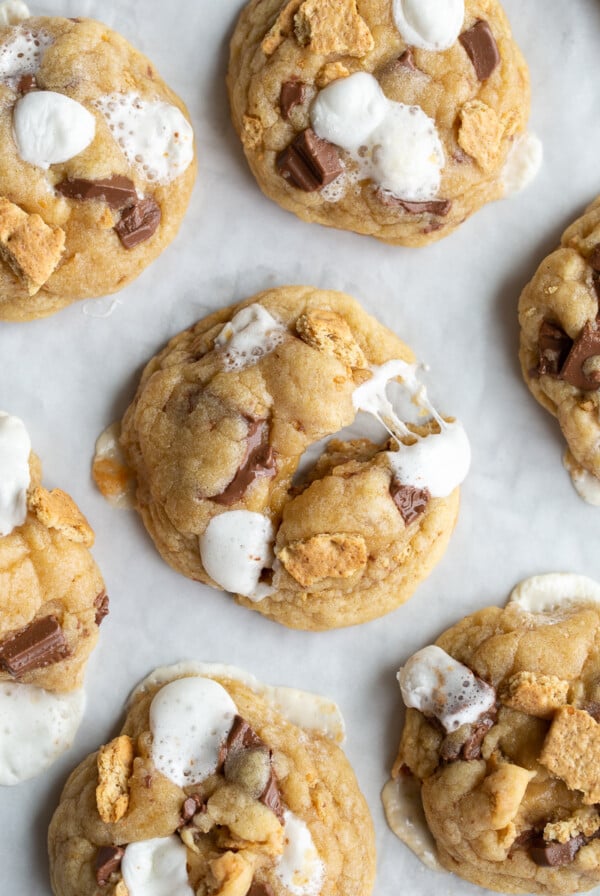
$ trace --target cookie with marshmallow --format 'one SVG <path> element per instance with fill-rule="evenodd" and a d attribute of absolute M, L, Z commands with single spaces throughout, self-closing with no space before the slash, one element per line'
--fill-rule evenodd
<path fill-rule="evenodd" d="M 41 485 L 41 464 L 32 450 L 25 424 L 18 418 L 0 411 L 0 785 L 13 785 L 39 774 L 71 745 L 82 717 L 85 701 L 83 684 L 86 662 L 98 639 L 98 629 L 108 611 L 108 599 L 100 573 L 89 550 L 95 535 L 73 500 L 59 488 L 49 491 Z"/>
<path fill-rule="evenodd" d="M 382 795 L 389 826 L 431 869 L 447 869 L 482 887 L 505 893 L 567 894 L 588 890 L 600 884 L 600 685 L 600 584 L 586 577 L 560 572 L 527 578 L 514 589 L 505 607 L 488 607 L 465 618 L 407 660 L 397 674 L 406 714 L 397 759 Z M 434 890 L 440 877 L 432 876 Z"/>
<path fill-rule="evenodd" d="M 99 440 L 93 474 L 102 491 L 117 504 L 127 488 L 135 494 L 134 502 L 161 555 L 172 567 L 192 579 L 233 593 L 239 603 L 291 627 L 316 630 L 355 624 L 383 615 L 405 602 L 442 556 L 457 518 L 459 486 L 469 471 L 470 446 L 461 422 L 441 415 L 429 400 L 411 349 L 345 294 L 306 287 L 280 287 L 215 313 L 174 337 L 165 349 L 149 362 L 117 436 L 113 427 Z"/>
<path fill-rule="evenodd" d="M 366 234 L 393 244 L 421 246 L 446 236 L 482 205 L 520 189 L 535 175 L 541 161 L 541 143 L 525 131 L 529 110 L 529 79 L 526 64 L 512 36 L 506 16 L 496 0 L 251 0 L 242 12 L 232 39 L 228 80 L 232 117 L 250 167 L 264 193 L 304 220 Z"/>
<path fill-rule="evenodd" d="M 76 300 L 113 293 L 135 278 L 173 240 L 186 210 L 195 177 L 196 167 L 193 133 L 186 107 L 158 75 L 150 61 L 110 28 L 89 19 L 31 17 L 23 2 L 5 7 L 0 29 L 0 140 L 3 172 L 0 178 L 0 320 L 28 320 L 50 314 Z"/>
<path fill-rule="evenodd" d="M 69 778 L 50 826 L 49 839 L 51 882 L 55 896 L 94 896 L 100 891 L 122 896 L 168 893 L 172 896 L 322 896 L 370 896 L 376 875 L 373 822 L 350 765 L 339 746 L 344 737 L 343 721 L 336 706 L 324 698 L 288 688 L 264 686 L 250 675 L 232 666 L 188 662 L 156 670 L 133 692 L 122 733 L 82 762 Z"/>

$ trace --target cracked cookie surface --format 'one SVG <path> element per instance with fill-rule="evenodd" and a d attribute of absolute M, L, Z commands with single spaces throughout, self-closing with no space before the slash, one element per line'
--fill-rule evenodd
<path fill-rule="evenodd" d="M 568 894 L 590 889 L 600 883 L 600 819 L 597 808 L 600 763 L 599 662 L 600 630 L 600 585 L 578 575 L 551 574 L 526 580 L 514 590 L 505 609 L 491 607 L 472 614 L 444 633 L 435 644 L 412 656 L 398 674 L 407 713 L 392 779 L 383 792 L 388 819 L 400 837 L 408 842 L 396 820 L 404 794 L 417 787 L 441 866 L 479 885 L 506 893 Z"/>
<path fill-rule="evenodd" d="M 288 706 L 285 688 L 267 688 L 233 667 L 182 664 L 155 672 L 133 695 L 122 734 L 84 761 L 69 777 L 49 830 L 51 881 L 55 896 L 132 896 L 148 887 L 177 896 L 365 896 L 372 891 L 375 867 L 374 834 L 368 810 L 349 763 L 336 743 L 340 736 L 337 708 L 322 698 L 292 690 Z M 299 728 L 287 711 L 304 706 L 304 728 Z"/>
<path fill-rule="evenodd" d="M 458 486 L 468 468 L 469 446 L 459 421 L 447 422 L 425 401 L 410 349 L 346 295 L 305 287 L 281 287 L 215 313 L 173 338 L 166 348 L 147 365 L 135 397 L 123 420 L 120 441 L 125 464 L 137 479 L 136 505 L 163 559 L 185 576 L 233 592 L 238 602 L 288 626 L 315 630 L 359 623 L 391 611 L 409 597 L 445 551 L 458 511 Z M 408 425 L 398 418 L 385 392 L 389 382 L 391 387 L 408 391 L 416 421 Z M 95 479 L 106 494 L 112 490 L 105 460 L 96 458 Z M 371 430 L 361 409 L 384 421 L 373 441 L 369 437 Z M 352 436 L 318 444 L 355 422 Z M 110 470 L 122 484 L 129 476 L 110 461 Z"/>
<path fill-rule="evenodd" d="M 503 169 L 511 153 L 523 157 L 514 170 L 540 163 L 524 134 L 529 108 L 529 79 L 526 65 L 512 37 L 507 19 L 497 0 L 455 0 L 443 5 L 421 0 L 339 0 L 317 3 L 311 0 L 252 0 L 241 13 L 231 44 L 228 83 L 233 121 L 253 173 L 265 194 L 304 220 L 369 234 L 389 243 L 420 246 L 447 235 L 482 205 L 511 191 Z"/>

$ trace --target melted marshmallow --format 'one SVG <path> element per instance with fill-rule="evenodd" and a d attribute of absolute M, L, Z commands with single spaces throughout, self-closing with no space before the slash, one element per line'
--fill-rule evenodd
<path fill-rule="evenodd" d="M 235 314 L 231 321 L 226 323 L 215 339 L 214 344 L 215 349 L 221 350 L 224 364 L 227 370 L 240 370 L 253 365 L 266 355 L 272 352 L 284 339 L 287 330 L 261 305 L 254 303 L 243 308 Z"/>
<path fill-rule="evenodd" d="M 246 510 L 235 510 L 222 513 L 211 519 L 206 530 L 199 538 L 200 553 L 202 562 L 207 574 L 225 590 L 248 597 L 252 600 L 260 601 L 273 591 L 269 587 L 260 583 L 260 579 L 263 569 L 271 567 L 273 560 L 273 544 L 275 536 L 272 522 L 264 515 Z"/>
<path fill-rule="evenodd" d="M 600 605 L 600 584 L 589 578 L 581 575 L 565 573 L 551 573 L 531 577 L 521 582 L 511 593 L 509 600 L 509 604 L 517 606 L 527 612 L 537 614 L 551 613 L 571 607 L 582 606 L 589 604 Z"/>
<path fill-rule="evenodd" d="M 383 788 L 381 796 L 387 821 L 391 829 L 427 867 L 433 870 L 443 870 L 436 857 L 436 845 L 426 821 L 421 798 L 421 781 L 414 776 L 401 774 L 398 778 L 389 780 Z"/>
<path fill-rule="evenodd" d="M 275 870 L 276 875 L 287 890 L 295 896 L 316 896 L 320 894 L 324 878 L 324 867 L 313 841 L 310 831 L 306 824 L 289 810 L 284 811 L 284 850 L 277 863 Z"/>
<path fill-rule="evenodd" d="M 192 127 L 178 108 L 163 101 L 150 102 L 141 98 L 135 93 L 113 93 L 100 98 L 94 103 L 105 118 L 109 128 L 128 161 L 144 179 L 166 184 L 171 182 L 183 174 L 192 162 L 194 152 Z"/>
<path fill-rule="evenodd" d="M 22 76 L 27 75 L 35 75 L 39 68 L 46 49 L 54 42 L 54 38 L 47 32 L 42 29 L 38 30 L 31 30 L 25 26 L 20 26 L 12 29 L 9 37 L 0 47 L 0 81 L 7 84 L 14 89 Z M 22 4 L 11 4 L 17 9 L 11 9 L 11 5 L 0 7 L 0 26 L 11 24 L 16 20 L 4 21 L 7 17 L 19 15 L 19 7 L 27 8 Z M 22 18 L 28 18 L 28 11 Z"/>
<path fill-rule="evenodd" d="M 292 688 L 278 686 L 274 687 L 263 684 L 248 672 L 227 664 L 188 661 L 157 668 L 137 686 L 132 695 L 131 700 L 151 689 L 182 676 L 201 676 L 205 677 L 238 680 L 256 693 L 260 694 L 273 708 L 298 727 L 319 732 L 340 744 L 345 740 L 345 727 L 343 718 L 338 707 L 333 701 L 316 694 Z"/>
<path fill-rule="evenodd" d="M 494 688 L 477 678 L 468 667 L 457 661 L 439 647 L 431 645 L 415 653 L 398 672 L 398 679 L 405 706 L 414 708 L 427 715 L 436 717 L 447 732 L 455 731 L 463 725 L 474 723 L 495 705 L 496 697 Z"/>
<path fill-rule="evenodd" d="M 0 785 L 13 785 L 36 776 L 50 765 L 72 745 L 81 720 L 85 705 L 85 696 L 83 690 L 67 694 L 55 694 L 29 684 L 0 682 Z"/>
<path fill-rule="evenodd" d="M 121 871 L 129 896 L 195 896 L 189 883 L 187 871 L 187 859 L 186 848 L 178 836 L 172 835 L 165 838 L 157 838 L 128 844 L 122 859 Z"/>
<path fill-rule="evenodd" d="M 48 169 L 50 165 L 67 161 L 82 152 L 93 141 L 95 134 L 95 117 L 78 102 L 62 94 L 51 91 L 32 91 L 21 98 L 14 107 L 13 124 L 18 153 L 23 160 L 43 169 Z"/>
<path fill-rule="evenodd" d="M 396 26 L 407 44 L 421 49 L 438 51 L 450 48 L 455 42 L 461 31 L 465 15 L 464 0 L 393 0 L 393 14 Z"/>
<path fill-rule="evenodd" d="M 564 465 L 570 475 L 573 486 L 581 498 L 587 503 L 593 506 L 600 506 L 600 479 L 576 463 L 572 457 L 567 453 L 564 459 Z"/>
<path fill-rule="evenodd" d="M 4 0 L 0 5 L 0 27 L 3 27 L 15 25 L 29 18 L 31 14 L 26 4 L 20 0 Z"/>
<path fill-rule="evenodd" d="M 543 145 L 540 139 L 530 132 L 526 132 L 515 139 L 503 168 L 501 176 L 505 197 L 520 191 L 529 185 L 537 175 L 541 167 L 543 159 Z"/>
<path fill-rule="evenodd" d="M 11 533 L 14 528 L 23 524 L 27 514 L 26 495 L 30 483 L 29 458 L 31 447 L 30 439 L 24 424 L 19 418 L 0 412 L 0 536 L 5 536 Z"/>
<path fill-rule="evenodd" d="M 153 738 L 151 754 L 156 768 L 177 785 L 182 787 L 199 783 L 217 770 L 220 748 L 229 733 L 237 708 L 226 690 L 216 682 L 206 678 L 182 678 L 165 685 L 155 696 L 150 706 L 150 728 Z"/>
<path fill-rule="evenodd" d="M 433 497 L 446 497 L 462 482 L 468 473 L 471 457 L 470 445 L 462 424 L 458 421 L 447 423 L 429 401 L 425 388 L 416 375 L 417 367 L 399 359 L 390 361 L 379 367 L 372 367 L 372 378 L 361 385 L 353 392 L 353 402 L 355 409 L 371 414 L 383 425 L 397 442 L 398 451 L 386 453 L 395 478 L 399 483 L 427 489 Z M 386 393 L 387 384 L 398 376 L 402 378 L 403 390 L 408 393 L 412 401 L 428 413 L 437 423 L 440 431 L 423 437 L 415 435 L 399 417 Z M 411 440 L 411 444 L 405 445 L 402 438 Z"/>
<path fill-rule="evenodd" d="M 443 148 L 434 121 L 417 105 L 410 106 L 387 99 L 375 78 L 367 73 L 359 72 L 342 79 L 338 79 L 319 92 L 311 108 L 311 124 L 318 136 L 341 147 L 350 154 L 360 169 L 360 176 L 370 178 L 383 189 L 402 199 L 409 201 L 427 201 L 437 196 L 441 181 L 441 170 L 445 161 Z"/>

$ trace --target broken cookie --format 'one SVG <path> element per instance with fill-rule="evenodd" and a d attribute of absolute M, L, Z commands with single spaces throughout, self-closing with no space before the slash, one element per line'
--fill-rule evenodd
<path fill-rule="evenodd" d="M 287 688 L 264 686 L 238 668 L 197 663 L 184 663 L 155 671 L 133 692 L 122 734 L 83 761 L 67 782 L 49 830 L 50 871 L 54 896 L 96 896 L 99 887 L 116 896 L 150 891 L 182 896 L 272 896 L 276 893 L 291 893 L 297 896 L 369 896 L 373 888 L 375 867 L 374 833 L 371 818 L 350 766 L 338 744 L 344 739 L 343 722 L 336 705 L 315 695 Z"/>

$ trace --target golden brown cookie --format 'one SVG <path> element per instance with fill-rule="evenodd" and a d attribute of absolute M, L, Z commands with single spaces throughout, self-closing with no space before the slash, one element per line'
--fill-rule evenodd
<path fill-rule="evenodd" d="M 525 381 L 536 399 L 557 418 L 568 445 L 565 464 L 580 495 L 591 504 L 600 505 L 600 199 L 596 199 L 581 217 L 568 227 L 561 239 L 561 246 L 544 260 L 531 281 L 522 292 L 519 304 L 519 317 L 521 328 L 520 360 Z"/>
<path fill-rule="evenodd" d="M 506 16 L 497 0 L 449 0 L 442 4 L 429 0 L 251 0 L 242 12 L 232 38 L 228 82 L 233 120 L 250 166 L 264 194 L 305 220 L 371 235 L 389 243 L 419 247 L 447 235 L 478 208 L 524 185 L 542 160 L 539 141 L 524 134 L 529 110 L 529 81 L 527 67 L 513 39 Z"/>
<path fill-rule="evenodd" d="M 185 576 L 233 592 L 238 602 L 288 626 L 316 630 L 359 623 L 387 613 L 407 599 L 440 558 L 448 542 L 458 511 L 458 486 L 466 474 L 471 453 L 459 421 L 445 420 L 433 409 L 418 378 L 410 349 L 346 295 L 307 287 L 281 287 L 215 313 L 178 335 L 147 365 L 135 397 L 123 420 L 119 445 L 124 457 L 120 462 L 109 439 L 102 439 L 93 469 L 97 483 L 114 500 L 134 475 L 137 481 L 136 505 L 163 559 Z M 392 395 L 394 389 L 402 394 L 413 418 L 405 423 Z M 351 435 L 338 433 L 357 420 Z M 320 440 L 339 435 L 324 445 Z"/>
<path fill-rule="evenodd" d="M 587 890 L 600 883 L 600 816 L 598 812 L 600 760 L 600 585 L 588 578 L 568 574 L 549 574 L 525 580 L 513 591 L 505 609 L 491 607 L 472 614 L 444 633 L 436 643 L 411 657 L 397 675 L 407 711 L 398 756 L 383 795 L 388 820 L 394 831 L 432 867 L 435 851 L 442 866 L 481 886 L 507 893 L 567 894 Z M 405 819 L 416 817 L 421 804 L 430 834 L 423 828 L 419 834 Z"/>
<path fill-rule="evenodd" d="M 50 878 L 55 896 L 96 896 L 100 891 L 116 896 L 135 896 L 136 892 L 166 893 L 177 896 L 369 896 L 372 890 L 375 870 L 374 832 L 369 812 L 349 763 L 337 744 L 344 734 L 337 707 L 320 697 L 289 689 L 265 687 L 233 667 L 190 663 L 158 670 L 135 691 L 121 735 L 87 759 L 70 776 L 49 828 Z M 293 721 L 301 714 L 303 728 Z"/>
<path fill-rule="evenodd" d="M 83 19 L 30 17 L 0 29 L 0 290 L 0 320 L 26 320 L 50 314 L 75 300 L 115 292 L 136 277 L 174 239 L 188 203 L 196 171 L 192 131 L 185 105 L 165 84 L 149 61 L 118 34 L 99 22 Z"/>

